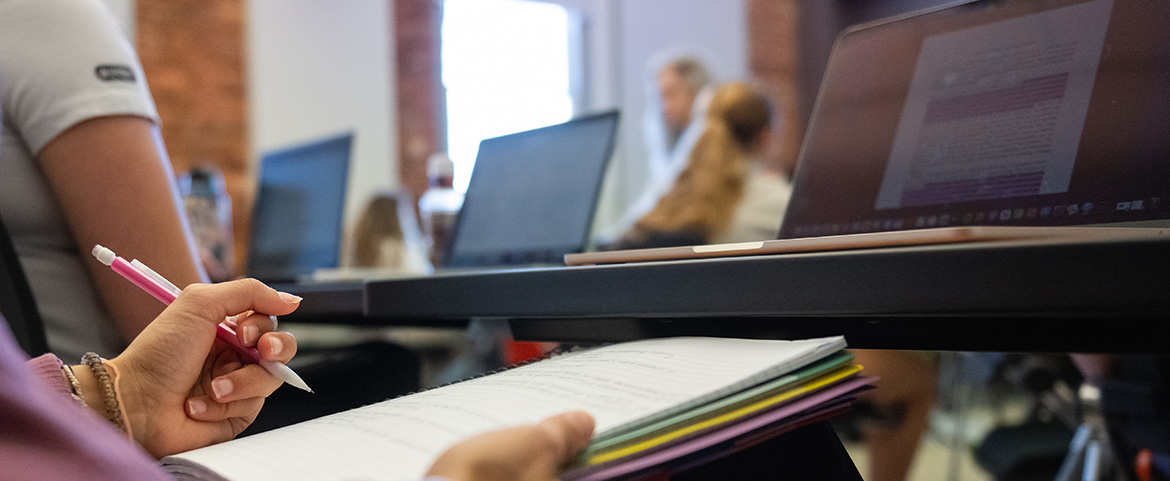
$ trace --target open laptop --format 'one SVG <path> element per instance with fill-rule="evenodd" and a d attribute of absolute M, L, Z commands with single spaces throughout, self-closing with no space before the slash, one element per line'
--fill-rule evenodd
<path fill-rule="evenodd" d="M 541 265 L 559 265 L 566 254 L 584 251 L 587 246 L 603 178 L 613 152 L 619 115 L 615 110 L 576 118 L 564 123 L 481 141 L 472 175 L 445 254 L 445 270 Z"/>
<path fill-rule="evenodd" d="M 332 137 L 263 154 L 260 162 L 259 183 L 252 215 L 252 228 L 248 249 L 247 275 L 269 283 L 297 282 L 319 269 L 339 267 L 342 238 L 343 220 L 353 133 L 346 133 Z"/>
<path fill-rule="evenodd" d="M 1170 219 L 1170 37 L 1170 2 L 1141 0 L 985 0 L 971 1 L 850 28 L 836 41 L 801 151 L 793 194 L 777 240 L 754 243 L 585 254 L 565 257 L 569 265 L 939 243 L 1040 237 L 1166 235 L 1165 229 L 1084 229 L 1070 226 L 1111 226 Z M 1066 227 L 1061 229 L 1037 229 L 1033 226 Z"/>

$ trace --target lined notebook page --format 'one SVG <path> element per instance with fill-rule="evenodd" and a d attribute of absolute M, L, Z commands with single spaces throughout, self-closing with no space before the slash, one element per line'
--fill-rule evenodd
<path fill-rule="evenodd" d="M 473 435 L 505 427 L 534 422 L 565 410 L 584 410 L 596 417 L 598 433 L 682 404 L 702 402 L 732 390 L 772 378 L 844 348 L 843 337 L 801 341 L 775 341 L 705 338 L 679 338 L 638 341 L 567 354 L 485 377 L 427 391 L 167 458 L 164 463 L 197 464 L 210 468 L 225 479 L 245 481 L 348 480 L 405 480 L 421 478 L 434 459 L 452 444 Z"/>

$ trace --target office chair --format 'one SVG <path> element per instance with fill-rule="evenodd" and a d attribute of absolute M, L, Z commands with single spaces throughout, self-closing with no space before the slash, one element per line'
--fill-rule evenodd
<path fill-rule="evenodd" d="M 42 322 L 25 275 L 10 237 L 1 220 L 0 223 L 0 310 L 19 345 L 31 358 L 48 352 L 47 342 Z"/>

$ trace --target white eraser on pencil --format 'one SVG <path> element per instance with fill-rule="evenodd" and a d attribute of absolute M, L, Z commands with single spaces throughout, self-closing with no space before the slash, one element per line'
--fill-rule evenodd
<path fill-rule="evenodd" d="M 110 267 L 117 255 L 111 250 L 100 245 L 95 245 L 92 251 L 92 253 L 99 261 Z"/>

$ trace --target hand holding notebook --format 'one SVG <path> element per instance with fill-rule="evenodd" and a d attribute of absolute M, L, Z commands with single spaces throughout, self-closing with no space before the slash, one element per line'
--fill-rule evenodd
<path fill-rule="evenodd" d="M 428 477 L 439 476 L 448 479 L 487 481 L 544 481 L 555 478 L 563 466 L 573 459 L 589 442 L 595 426 L 594 420 L 586 412 L 574 411 L 551 417 L 533 425 L 513 427 L 481 435 L 460 443 L 443 453 L 427 473 Z M 483 469 L 489 465 L 493 469 Z"/>

